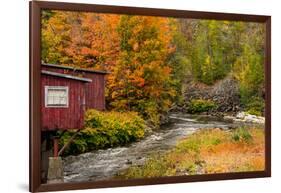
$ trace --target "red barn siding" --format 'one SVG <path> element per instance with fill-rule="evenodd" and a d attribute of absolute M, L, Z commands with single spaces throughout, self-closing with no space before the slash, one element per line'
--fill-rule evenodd
<path fill-rule="evenodd" d="M 92 79 L 92 82 L 87 84 L 86 87 L 86 109 L 95 108 L 93 109 L 104 110 L 105 108 L 105 73 L 101 73 L 89 72 L 77 69 L 76 70 L 68 69 L 64 69 L 63 67 L 59 67 L 50 65 L 46 66 L 47 65 L 42 65 L 42 70 L 46 70 L 60 73 L 69 74 L 75 76 L 81 76 L 83 77 Z"/>
<path fill-rule="evenodd" d="M 105 90 L 104 92 L 105 84 L 105 76 L 102 74 L 97 74 L 87 73 L 86 72 L 85 77 L 88 78 L 92 79 L 92 82 L 88 84 L 87 83 L 86 96 L 86 108 L 88 109 L 92 108 L 100 110 L 104 110 L 105 108 Z"/>
<path fill-rule="evenodd" d="M 41 116 L 42 122 L 41 120 L 42 126 L 42 130 L 50 130 L 61 129 L 61 130 L 82 128 L 84 123 L 84 119 L 85 105 L 83 104 L 85 101 L 85 91 L 87 83 L 81 81 L 73 80 L 62 78 L 50 76 L 42 74 L 41 79 L 41 99 L 42 103 L 41 108 L 42 118 Z M 61 107 L 49 108 L 45 108 L 45 86 L 68 86 L 69 90 L 69 104 L 68 108 Z"/>

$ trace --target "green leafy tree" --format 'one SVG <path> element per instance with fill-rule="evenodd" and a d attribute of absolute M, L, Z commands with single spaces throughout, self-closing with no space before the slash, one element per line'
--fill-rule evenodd
<path fill-rule="evenodd" d="M 241 100 L 242 104 L 250 111 L 256 111 L 260 112 L 263 111 L 264 105 L 263 99 L 264 91 L 264 37 L 265 39 L 264 32 L 264 27 L 262 24 L 258 24 L 252 23 L 254 24 L 250 24 L 243 35 L 242 48 L 242 54 L 237 59 L 234 65 L 233 72 L 235 78 L 239 81 Z"/>

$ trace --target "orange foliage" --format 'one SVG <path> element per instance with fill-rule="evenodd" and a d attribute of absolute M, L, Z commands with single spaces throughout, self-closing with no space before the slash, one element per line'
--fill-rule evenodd
<path fill-rule="evenodd" d="M 51 44 L 47 54 L 44 58 L 47 62 L 51 62 L 69 65 L 74 65 L 79 67 L 109 70 L 111 66 L 115 64 L 117 55 L 119 50 L 119 42 L 118 35 L 116 31 L 116 28 L 119 22 L 120 16 L 108 14 L 101 14 L 80 12 L 54 11 L 54 16 L 49 19 L 47 23 L 43 27 L 43 38 L 48 42 L 46 43 Z M 55 54 L 60 54 L 60 57 L 56 58 L 51 56 Z"/>
<path fill-rule="evenodd" d="M 249 143 L 243 142 L 238 142 L 228 141 L 209 147 L 202 148 L 200 152 L 200 156 L 205 162 L 206 166 L 204 170 L 205 173 L 221 173 L 235 171 L 260 171 L 264 170 L 265 159 L 264 154 L 264 137 L 258 136 L 253 128 L 251 129 L 253 137 L 253 141 Z"/>
<path fill-rule="evenodd" d="M 144 16 L 132 16 L 109 14 L 79 12 L 57 11 L 53 11 L 53 16 L 46 20 L 43 19 L 42 38 L 43 44 L 42 58 L 45 62 L 61 64 L 93 69 L 106 70 L 111 72 L 107 78 L 106 100 L 110 108 L 114 108 L 118 110 L 132 110 L 140 112 L 144 117 L 154 119 L 153 121 L 156 125 L 159 120 L 159 113 L 167 110 L 171 104 L 172 99 L 175 95 L 175 91 L 171 83 L 171 77 L 172 69 L 168 65 L 166 61 L 168 57 L 175 49 L 171 42 L 173 37 L 173 29 L 171 23 L 171 19 L 167 18 Z"/>

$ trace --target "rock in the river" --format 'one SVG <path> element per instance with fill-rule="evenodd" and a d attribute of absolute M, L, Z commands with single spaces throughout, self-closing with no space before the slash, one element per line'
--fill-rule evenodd
<path fill-rule="evenodd" d="M 238 112 L 236 116 L 237 119 L 244 119 L 247 114 L 244 112 Z"/>
<path fill-rule="evenodd" d="M 264 122 L 265 124 L 265 118 L 263 117 L 252 115 L 246 115 L 244 119 L 246 122 L 259 123 L 263 124 Z"/>
<path fill-rule="evenodd" d="M 126 160 L 126 164 L 132 165 L 130 164 L 132 164 L 132 161 L 130 160 Z"/>
<path fill-rule="evenodd" d="M 260 116 L 252 115 L 245 112 L 238 112 L 235 117 L 231 116 L 227 116 L 223 117 L 226 119 L 230 119 L 234 121 L 238 121 L 242 122 L 253 123 L 264 124 L 265 122 L 265 118 Z"/>

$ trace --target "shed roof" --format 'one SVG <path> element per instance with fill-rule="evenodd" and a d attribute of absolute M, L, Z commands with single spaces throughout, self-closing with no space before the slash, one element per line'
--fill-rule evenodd
<path fill-rule="evenodd" d="M 43 66 L 50 67 L 65 69 L 71 69 L 69 70 L 79 71 L 91 73 L 102 74 L 109 74 L 109 72 L 105 71 L 98 70 L 94 70 L 79 68 L 74 67 L 70 66 L 65 66 L 56 64 L 42 63 Z"/>
<path fill-rule="evenodd" d="M 91 79 L 79 77 L 66 74 L 54 72 L 43 70 L 42 69 L 41 73 L 47 75 L 58 77 L 70 79 L 79 81 L 88 82 L 92 82 L 92 80 Z"/>

